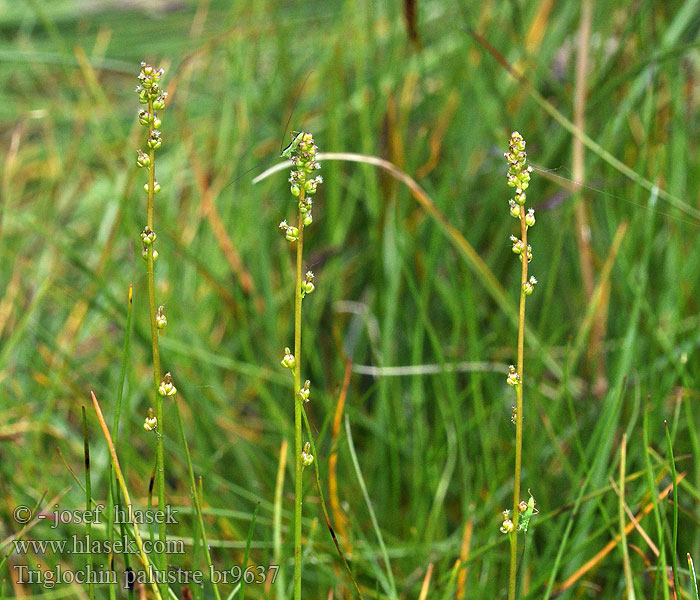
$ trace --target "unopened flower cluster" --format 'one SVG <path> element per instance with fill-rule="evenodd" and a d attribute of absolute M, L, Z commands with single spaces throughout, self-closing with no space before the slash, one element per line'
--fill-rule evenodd
<path fill-rule="evenodd" d="M 291 162 L 295 168 L 291 171 L 289 180 L 291 194 L 298 199 L 298 207 L 302 220 L 302 226 L 308 226 L 313 222 L 312 212 L 312 197 L 323 180 L 320 175 L 313 176 L 314 172 L 321 168 L 316 159 L 318 149 L 314 142 L 313 136 L 309 133 L 304 132 L 299 134 L 293 143 L 294 148 L 291 157 Z M 299 237 L 299 227 L 289 226 L 285 220 L 280 225 L 280 229 L 284 232 L 287 240 L 291 242 L 297 241 Z"/>
<path fill-rule="evenodd" d="M 512 133 L 509 144 L 509 150 L 504 155 L 508 164 L 507 182 L 509 186 L 515 188 L 515 193 L 513 198 L 509 200 L 509 214 L 521 222 L 521 231 L 527 232 L 529 228 L 535 225 L 535 214 L 532 208 L 525 209 L 526 197 L 526 191 L 529 185 L 532 168 L 527 163 L 526 143 L 522 136 L 517 131 Z M 532 248 L 524 239 L 511 235 L 512 250 L 519 258 L 522 263 L 524 257 L 528 263 L 532 260 Z M 515 367 L 511 364 L 506 380 L 509 386 L 516 386 L 520 384 L 520 377 Z M 531 295 L 538 280 L 532 276 L 522 284 L 522 290 L 525 295 Z"/>

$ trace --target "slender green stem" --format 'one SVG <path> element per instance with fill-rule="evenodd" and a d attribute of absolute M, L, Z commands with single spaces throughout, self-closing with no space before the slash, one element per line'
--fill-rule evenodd
<path fill-rule="evenodd" d="M 210 573 L 213 572 L 213 565 L 205 531 L 200 497 L 197 491 L 192 461 L 178 404 L 175 399 L 176 414 L 180 436 L 184 447 L 190 483 L 190 494 L 195 510 L 198 523 L 207 565 Z M 212 581 L 213 590 L 216 600 L 222 600 L 216 582 Z"/>
<path fill-rule="evenodd" d="M 295 437 L 295 498 L 294 521 L 294 600 L 301 600 L 301 579 L 302 545 L 301 535 L 302 503 L 303 499 L 302 494 L 302 420 L 303 402 L 298 393 L 301 388 L 301 334 L 302 316 L 303 238 L 304 227 L 302 212 L 298 210 L 298 224 L 299 236 L 297 242 L 295 288 L 295 330 L 294 353 L 296 365 L 293 369 Z M 304 193 L 302 189 L 299 199 L 299 204 L 303 203 Z"/>
<path fill-rule="evenodd" d="M 155 296 L 153 244 L 149 244 L 147 255 L 147 279 L 153 364 L 154 382 L 156 391 L 162 380 L 160 360 L 158 327 L 156 320 L 156 305 Z M 163 434 L 164 430 L 163 398 L 160 394 L 156 394 L 156 414 L 158 425 L 158 432 L 156 444 L 157 464 L 158 504 L 160 514 L 165 514 L 166 507 L 165 502 L 164 442 Z M 149 148 L 148 184 L 147 225 L 153 231 L 155 171 L 155 148 Z M 167 566 L 166 546 L 167 534 L 165 519 L 158 526 L 162 550 L 159 557 L 159 567 L 165 573 Z M 154 112 L 153 101 L 149 99 L 148 108 L 149 115 L 153 116 Z M 154 129 L 153 118 L 149 124 L 149 139 Z M 161 587 L 161 594 L 167 595 L 167 585 L 163 583 Z"/>
<path fill-rule="evenodd" d="M 509 600 L 514 600 L 516 596 L 517 580 L 517 557 L 519 512 L 521 477 L 523 425 L 524 346 L 525 320 L 525 309 L 526 299 L 525 286 L 527 282 L 528 270 L 527 227 L 525 219 L 525 207 L 521 205 L 520 210 L 521 239 L 525 249 L 521 256 L 522 261 L 520 295 L 517 352 L 517 372 L 520 378 L 519 385 L 515 386 L 516 392 L 516 419 L 515 460 L 513 506 L 513 521 L 514 529 L 510 536 L 511 543 L 509 588 Z"/>

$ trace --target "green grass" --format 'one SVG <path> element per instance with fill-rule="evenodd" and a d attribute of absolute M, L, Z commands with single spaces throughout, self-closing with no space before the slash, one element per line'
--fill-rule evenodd
<path fill-rule="evenodd" d="M 299 97 L 289 128 L 311 131 L 323 152 L 354 152 L 383 157 L 417 180 L 462 242 L 387 172 L 357 163 L 326 161 L 305 246 L 306 265 L 314 271 L 316 290 L 304 303 L 303 375 L 314 383 L 307 407 L 322 484 L 328 487 L 329 455 L 337 449 L 338 498 L 347 522 L 335 531 L 365 598 L 418 598 L 430 563 L 429 599 L 454 598 L 463 573 L 466 599 L 506 597 L 509 542 L 497 529 L 512 498 L 513 432 L 506 367 L 515 360 L 519 262 L 512 259 L 503 154 L 510 131 L 519 130 L 528 141 L 528 159 L 554 176 L 535 171 L 527 197 L 537 210 L 532 271 L 541 283 L 528 301 L 522 489 L 531 489 L 540 511 L 521 540 L 520 598 L 550 598 L 560 585 L 620 534 L 619 459 L 623 434 L 627 434 L 625 501 L 634 515 L 654 503 L 640 524 L 664 557 L 658 559 L 636 529 L 625 534 L 636 598 L 673 598 L 659 564 L 674 565 L 685 598 L 696 594 L 685 556 L 700 557 L 698 376 L 700 255 L 697 189 L 700 185 L 697 2 L 638 3 L 609 0 L 595 2 L 585 132 L 601 149 L 586 150 L 586 189 L 596 283 L 609 265 L 608 293 L 600 294 L 609 316 L 602 346 L 608 389 L 600 398 L 591 393 L 596 369 L 587 355 L 589 300 L 582 284 L 570 185 L 572 133 L 540 100 L 572 119 L 578 3 L 500 2 L 418 2 L 420 51 L 408 42 L 400 2 L 183 2 L 177 9 L 143 13 L 111 2 L 0 2 L 0 339 L 0 581 L 0 598 L 19 597 L 12 565 L 41 563 L 83 569 L 85 555 L 13 555 L 3 564 L 8 537 L 23 530 L 11 513 L 19 505 L 80 509 L 86 498 L 56 451 L 58 447 L 80 480 L 84 457 L 81 406 L 87 407 L 92 496 L 104 504 L 108 496 L 110 456 L 88 395 L 93 389 L 110 427 L 120 392 L 129 284 L 134 284 L 133 317 L 116 449 L 133 501 L 146 508 L 156 439 L 142 428 L 153 388 L 148 303 L 139 234 L 144 225 L 143 173 L 133 164 L 143 131 L 136 121 L 135 79 L 141 59 L 166 68 L 164 86 L 170 93 L 158 163 L 156 295 L 170 321 L 160 340 L 163 370 L 174 374 L 214 565 L 222 569 L 248 565 L 272 565 L 277 542 L 281 555 L 277 584 L 246 584 L 246 598 L 291 598 L 293 543 L 293 455 L 287 457 L 283 492 L 275 504 L 280 445 L 293 439 L 292 382 L 279 364 L 281 348 L 293 338 L 293 251 L 276 226 L 290 207 L 286 170 L 252 186 L 250 179 L 278 156 L 288 115 Z M 303 525 L 304 593 L 307 598 L 351 597 L 353 589 L 325 526 L 313 475 L 307 470 Z M 187 553 L 168 557 L 173 566 L 205 569 L 184 450 L 173 427 L 165 439 L 167 500 L 182 511 L 167 535 L 185 538 Z M 622 551 L 617 546 L 559 597 L 619 598 L 626 594 Z M 519 84 L 461 26 L 473 29 L 522 70 L 541 100 Z M 21 539 L 68 539 L 85 527 L 38 522 Z M 439 365 L 438 373 L 377 377 L 360 373 L 366 367 Z M 348 356 L 354 365 L 339 430 L 333 424 Z M 679 477 L 676 499 L 652 500 L 672 482 L 665 420 Z M 86 588 L 25 589 L 48 598 L 86 597 Z M 473 532 L 461 569 L 456 567 L 466 526 Z M 463 362 L 495 363 L 493 370 L 451 368 Z M 616 168 L 602 150 L 631 168 L 637 182 Z M 225 189 L 225 185 L 259 162 L 264 164 Z M 166 402 L 165 423 L 177 422 L 172 406 Z M 640 184 L 642 178 L 664 190 L 659 195 Z M 275 512 L 280 511 L 280 541 L 275 538 Z M 107 598 L 106 587 L 97 585 L 95 598 Z M 475 263 L 463 241 L 485 262 Z M 237 586 L 220 584 L 223 598 Z M 246 540 L 259 502 L 252 540 Z M 105 524 L 91 534 L 107 537 Z"/>

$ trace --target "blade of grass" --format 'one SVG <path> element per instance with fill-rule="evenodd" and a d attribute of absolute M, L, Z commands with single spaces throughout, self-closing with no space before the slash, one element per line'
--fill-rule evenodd
<path fill-rule="evenodd" d="M 331 523 L 329 515 L 323 494 L 318 463 L 317 453 L 312 433 L 306 412 L 302 407 L 302 414 L 308 439 L 310 443 L 312 454 L 316 458 L 313 462 L 315 470 L 317 489 L 319 493 L 319 497 L 326 524 L 337 551 L 359 598 L 363 600 L 363 595 L 341 548 Z"/>
<path fill-rule="evenodd" d="M 389 591 L 392 598 L 398 600 L 398 596 L 390 561 L 387 550 L 369 495 L 361 470 L 353 442 L 348 415 L 345 415 L 345 427 L 348 440 L 348 445 L 353 464 L 360 487 L 369 513 L 373 528 L 376 534 L 387 573 L 388 580 L 391 588 Z"/>
<path fill-rule="evenodd" d="M 119 430 L 125 381 L 126 377 L 130 345 L 131 332 L 132 326 L 133 286 L 131 283 L 129 287 L 125 333 L 119 379 L 113 424 L 115 450 L 119 447 Z M 120 500 L 118 485 L 113 467 L 110 463 L 110 482 L 107 503 L 107 539 L 111 545 L 114 541 L 114 506 L 119 504 Z M 116 600 L 116 585 L 109 585 L 110 600 Z M 123 553 L 125 568 L 130 568 L 130 563 L 128 553 Z M 120 523 L 121 539 L 125 539 L 124 523 Z"/>
<path fill-rule="evenodd" d="M 667 577 L 666 548 L 663 528 L 657 499 L 653 468 L 651 464 L 649 449 L 649 420 L 648 415 L 649 409 L 647 401 L 643 413 L 643 435 L 645 470 L 648 489 L 652 498 L 654 519 L 657 535 L 657 540 L 659 548 L 659 557 L 657 565 L 656 574 L 655 592 L 661 580 L 664 600 L 670 600 Z"/>
<path fill-rule="evenodd" d="M 467 28 L 468 33 L 515 79 L 516 79 L 544 110 L 567 131 L 581 140 L 586 147 L 608 164 L 636 184 L 659 197 L 687 215 L 700 220 L 700 211 L 673 194 L 659 187 L 651 181 L 640 175 L 606 150 L 570 121 L 550 102 L 537 91 L 527 77 L 518 72 L 505 58 L 502 54 L 477 32 Z"/>
<path fill-rule="evenodd" d="M 593 557 L 562 583 L 556 590 L 555 595 L 562 593 L 568 589 L 586 573 L 589 571 L 611 552 L 620 540 L 619 533 Z M 658 494 L 659 499 L 665 498 L 671 491 L 675 487 L 676 483 L 685 477 L 685 473 L 680 473 L 673 482 Z M 638 521 L 644 516 L 653 510 L 654 502 L 650 502 L 637 514 L 635 520 Z M 635 522 L 630 522 L 625 529 L 628 534 L 635 526 Z"/>
<path fill-rule="evenodd" d="M 667 421 L 664 419 L 664 425 L 668 451 L 671 469 L 673 490 L 673 518 L 672 549 L 672 565 L 676 594 L 680 596 L 681 590 L 679 583 L 679 577 L 677 559 L 678 523 L 678 494 L 675 463 L 673 452 L 672 442 Z"/>
<path fill-rule="evenodd" d="M 626 523 L 625 506 L 625 476 L 626 464 L 627 442 L 627 435 L 625 432 L 622 437 L 620 456 L 620 474 L 618 512 L 620 528 L 620 545 L 623 557 L 623 567 L 627 590 L 627 596 L 628 600 L 635 600 L 635 596 L 634 583 L 632 577 L 625 524 Z"/>
<path fill-rule="evenodd" d="M 248 563 L 250 550 L 253 534 L 258 512 L 261 504 L 258 502 L 254 510 L 251 521 L 247 537 L 242 568 L 242 574 L 240 592 L 240 600 L 244 600 L 245 587 L 246 581 L 246 570 Z"/>
<path fill-rule="evenodd" d="M 82 406 L 82 420 L 84 448 L 85 480 L 85 491 L 86 499 L 85 510 L 88 511 L 91 509 L 92 501 L 92 492 L 90 470 L 90 454 L 88 433 L 87 418 L 85 406 Z M 93 571 L 93 553 L 87 553 L 86 562 L 86 568 L 88 572 Z M 88 596 L 93 600 L 95 599 L 94 585 L 92 578 L 88 578 Z M 92 525 L 90 519 L 87 519 L 85 525 L 85 534 L 88 541 L 91 536 L 91 531 Z"/>
<path fill-rule="evenodd" d="M 693 560 L 689 552 L 687 555 L 688 564 L 694 587 L 694 596 L 695 600 L 700 600 L 700 594 L 697 581 Z"/>

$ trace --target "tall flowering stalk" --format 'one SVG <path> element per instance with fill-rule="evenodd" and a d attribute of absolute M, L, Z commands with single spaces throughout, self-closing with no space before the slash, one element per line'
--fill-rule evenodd
<path fill-rule="evenodd" d="M 292 143 L 284 152 L 282 156 L 290 158 L 294 167 L 290 175 L 291 193 L 297 200 L 297 226 L 287 224 L 286 220 L 281 222 L 279 226 L 289 243 L 296 243 L 296 257 L 294 331 L 294 354 L 289 348 L 285 348 L 284 356 L 281 362 L 282 366 L 291 370 L 293 377 L 294 399 L 295 447 L 294 563 L 294 600 L 301 600 L 301 575 L 302 559 L 301 536 L 302 502 L 302 473 L 304 468 L 314 463 L 308 440 L 302 447 L 302 422 L 303 404 L 310 399 L 310 380 L 301 383 L 301 359 L 302 301 L 305 296 L 314 291 L 313 274 L 310 270 L 303 274 L 303 244 L 305 227 L 312 223 L 312 198 L 322 180 L 321 176 L 313 176 L 313 172 L 321 168 L 316 159 L 318 149 L 310 133 L 303 132 L 297 135 Z"/>
<path fill-rule="evenodd" d="M 533 291 L 537 281 L 533 276 L 528 277 L 528 265 L 532 258 L 532 250 L 527 239 L 528 229 L 535 224 L 534 208 L 525 209 L 526 195 L 525 191 L 529 186 L 531 167 L 527 166 L 526 142 L 518 132 L 513 132 L 510 139 L 509 150 L 505 155 L 509 168 L 507 176 L 507 184 L 515 189 L 515 195 L 509 202 L 510 215 L 519 221 L 521 237 L 511 236 L 512 250 L 519 258 L 522 264 L 520 294 L 517 351 L 517 367 L 511 364 L 507 377 L 507 383 L 515 388 L 516 396 L 516 404 L 512 410 L 512 421 L 516 427 L 514 485 L 512 519 L 509 510 L 504 511 L 501 531 L 509 535 L 511 544 L 509 587 L 509 600 L 516 598 L 518 533 L 527 531 L 530 519 L 536 511 L 534 497 L 527 502 L 520 500 L 523 426 L 524 333 L 525 329 L 525 311 L 526 299 Z"/>
<path fill-rule="evenodd" d="M 157 69 L 142 61 L 140 72 L 138 76 L 139 84 L 136 89 L 140 103 L 145 107 L 138 112 L 139 123 L 147 129 L 146 145 L 148 149 L 147 153 L 142 150 L 137 150 L 137 165 L 148 170 L 148 180 L 144 187 L 147 197 L 147 211 L 146 224 L 141 234 L 143 246 L 142 254 L 147 266 L 147 278 L 154 380 L 154 387 L 156 391 L 156 423 L 152 419 L 152 411 L 150 413 L 152 429 L 158 428 L 156 445 L 158 505 L 160 511 L 166 511 L 163 436 L 163 397 L 174 396 L 177 392 L 169 372 L 162 376 L 159 347 L 159 330 L 166 326 L 167 322 L 162 306 L 156 308 L 154 276 L 154 264 L 159 255 L 153 246 L 157 238 L 153 223 L 154 197 L 160 191 L 155 172 L 155 153 L 163 144 L 160 130 L 161 120 L 158 115 L 158 111 L 164 110 L 167 93 L 161 90 L 159 82 L 164 74 L 164 68 Z M 159 524 L 159 536 L 163 550 L 160 554 L 158 564 L 160 570 L 164 573 L 167 568 L 167 557 L 164 549 L 166 545 L 167 534 L 165 521 Z M 167 596 L 167 584 L 162 582 L 160 586 L 163 597 Z"/>
<path fill-rule="evenodd" d="M 200 500 L 196 485 L 193 466 L 180 411 L 175 396 L 177 392 L 170 371 L 162 375 L 159 348 L 159 331 L 168 324 L 163 305 L 156 307 L 154 277 L 154 264 L 158 256 L 154 246 L 157 236 L 153 227 L 154 197 L 161 189 L 155 177 L 155 151 L 162 146 L 162 137 L 159 129 L 161 121 L 156 112 L 164 109 L 167 92 L 161 91 L 159 82 L 164 73 L 163 68 L 157 69 L 142 61 L 136 90 L 140 103 L 146 106 L 138 114 L 139 123 L 148 129 L 147 141 L 148 152 L 137 150 L 137 166 L 148 169 L 148 180 L 144 187 L 147 197 L 147 222 L 141 234 L 143 246 L 142 255 L 147 265 L 147 277 L 154 378 L 156 393 L 156 411 L 149 407 L 143 429 L 156 432 L 156 445 L 158 500 L 159 511 L 165 512 L 165 481 L 163 419 L 163 398 L 173 397 L 178 430 L 185 452 L 189 478 L 190 494 L 194 506 L 207 564 L 213 573 L 213 565 L 205 531 Z M 159 524 L 159 537 L 163 549 L 158 558 L 160 574 L 157 578 L 163 597 L 167 597 L 167 557 L 165 551 L 167 536 L 166 524 L 163 518 Z M 221 600 L 216 582 L 212 581 L 215 599 Z"/>

